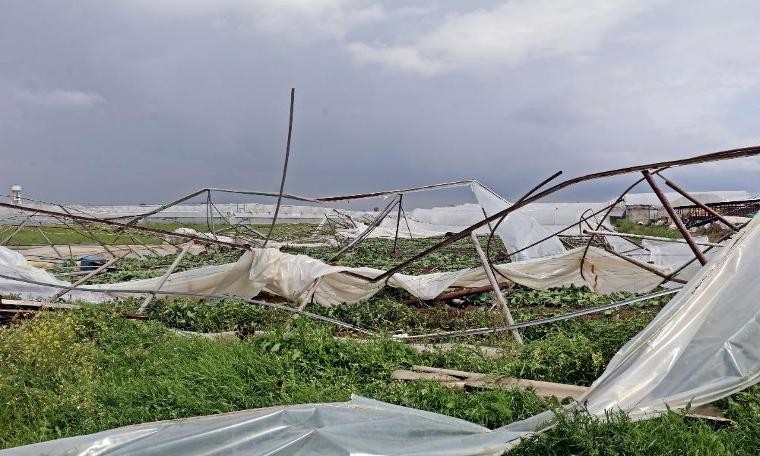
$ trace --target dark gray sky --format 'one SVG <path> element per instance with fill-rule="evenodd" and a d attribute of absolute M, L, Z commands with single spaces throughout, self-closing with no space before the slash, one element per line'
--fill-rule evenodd
<path fill-rule="evenodd" d="M 294 193 L 321 195 L 389 188 L 474 177 L 512 199 L 559 168 L 570 175 L 760 143 L 760 90 L 760 2 L 750 0 L 553 0 L 376 2 L 339 0 L 96 0 L 60 1 L 4 0 L 0 10 L 0 195 L 14 182 L 23 185 L 26 196 L 62 202 L 113 203 L 161 202 L 203 186 L 274 190 L 278 184 L 286 136 L 289 87 L 296 87 L 295 130 L 287 190 Z M 725 189 L 760 191 L 760 159 L 746 160 L 674 172 L 670 175 L 692 190 Z M 604 200 L 626 185 L 618 180 L 603 184 L 591 185 L 557 196 L 564 200 Z"/>

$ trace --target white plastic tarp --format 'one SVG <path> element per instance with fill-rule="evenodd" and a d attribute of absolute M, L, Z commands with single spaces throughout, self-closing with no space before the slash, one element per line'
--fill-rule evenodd
<path fill-rule="evenodd" d="M 496 231 L 509 253 L 520 252 L 512 257 L 512 261 L 517 261 L 543 257 L 563 253 L 565 249 L 558 237 L 551 237 L 535 245 L 530 246 L 551 234 L 545 229 L 533 218 L 524 214 L 518 210 L 508 215 L 498 227 Z M 478 184 L 473 183 L 470 187 L 487 216 L 491 216 L 511 206 L 511 204 L 492 192 Z"/>
<path fill-rule="evenodd" d="M 162 287 L 163 291 L 217 294 L 232 294 L 245 297 L 254 297 L 263 291 L 298 302 L 314 302 L 324 305 L 334 305 L 357 302 L 369 298 L 385 286 L 383 281 L 373 283 L 355 275 L 373 279 L 384 272 L 378 269 L 334 266 L 308 256 L 287 254 L 275 249 L 255 249 L 246 253 L 235 263 L 216 266 L 208 266 L 172 274 Z M 593 246 L 587 251 L 582 272 L 580 266 L 584 248 L 578 248 L 553 256 L 525 261 L 495 265 L 499 273 L 513 282 L 535 289 L 569 286 L 587 286 L 591 289 L 603 293 L 618 291 L 650 291 L 662 281 L 661 277 Z M 402 288 L 421 300 L 431 300 L 450 287 L 477 287 L 489 284 L 483 268 L 479 267 L 449 272 L 416 275 L 393 274 L 387 281 L 388 286 Z M 91 286 L 90 288 L 136 290 L 152 290 L 158 285 L 159 277 L 135 281 Z M 662 268 L 663 275 L 670 271 Z"/>
<path fill-rule="evenodd" d="M 6 247 L 0 246 L 0 275 L 63 286 L 69 285 L 69 283 L 58 279 L 48 272 L 40 268 L 35 267 L 29 264 L 27 260 L 23 255 Z M 32 284 L 5 278 L 0 278 L 0 295 L 14 295 L 24 299 L 29 299 L 49 297 L 59 291 L 60 288 Z M 77 295 L 85 298 L 98 299 L 97 294 L 83 293 L 78 293 Z"/>

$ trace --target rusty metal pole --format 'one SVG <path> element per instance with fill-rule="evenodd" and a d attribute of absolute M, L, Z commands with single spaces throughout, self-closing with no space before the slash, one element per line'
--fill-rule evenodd
<path fill-rule="evenodd" d="M 643 170 L 642 173 L 644 177 L 659 199 L 673 222 L 684 238 L 700 263 L 704 266 L 707 262 L 705 257 L 691 236 L 680 217 L 676 213 L 672 206 L 663 193 L 648 170 Z"/>
<path fill-rule="evenodd" d="M 3 246 L 7 244 L 17 233 L 21 231 L 32 218 L 37 213 L 35 212 L 25 218 L 8 237 L 4 239 L 0 245 L 1 246 Z"/>
<path fill-rule="evenodd" d="M 147 296 L 137 311 L 137 315 L 142 315 L 146 310 L 148 306 L 172 273 L 178 266 L 182 259 L 195 242 L 192 240 L 188 242 L 177 256 L 173 262 L 159 280 L 157 285 L 153 292 Z"/>
<path fill-rule="evenodd" d="M 397 246 L 399 230 L 400 223 L 402 212 L 402 206 L 403 194 L 400 194 L 398 204 L 397 221 L 396 226 L 393 247 L 392 252 L 395 254 L 397 250 Z"/>
<path fill-rule="evenodd" d="M 681 188 L 675 183 L 660 175 L 660 176 L 668 186 L 699 207 L 723 223 L 733 231 L 738 232 L 739 230 L 735 225 L 730 222 L 721 215 L 711 208 L 705 204 L 699 201 L 687 192 Z"/>
<path fill-rule="evenodd" d="M 59 258 L 63 259 L 64 257 L 54 244 L 52 243 L 50 239 L 45 233 L 41 225 L 37 225 L 37 229 L 42 236 L 51 247 L 55 253 Z"/>
<path fill-rule="evenodd" d="M 508 325 L 514 325 L 515 323 L 507 304 L 506 300 L 497 282 L 487 258 L 475 233 L 471 231 L 470 235 L 477 253 L 480 259 L 485 272 L 498 303 L 501 311 Z M 522 338 L 517 329 L 512 329 L 510 332 L 517 343 L 521 345 L 524 343 Z"/>
<path fill-rule="evenodd" d="M 47 300 L 47 304 L 52 303 L 91 278 L 109 267 L 126 256 L 131 252 L 127 251 L 118 256 L 112 258 L 107 262 L 95 269 L 91 271 L 68 287 L 63 289 L 52 296 Z"/>

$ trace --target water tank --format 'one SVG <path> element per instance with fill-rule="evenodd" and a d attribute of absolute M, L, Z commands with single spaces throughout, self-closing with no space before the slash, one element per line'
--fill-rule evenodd
<path fill-rule="evenodd" d="M 22 188 L 20 185 L 14 184 L 16 185 L 11 185 L 10 190 L 10 194 L 11 202 L 16 205 L 20 204 L 21 200 L 21 194 Z"/>

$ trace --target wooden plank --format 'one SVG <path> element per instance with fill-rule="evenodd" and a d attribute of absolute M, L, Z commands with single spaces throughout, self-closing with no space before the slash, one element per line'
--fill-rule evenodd
<path fill-rule="evenodd" d="M 577 401 L 587 392 L 590 387 L 534 380 L 495 376 L 495 375 L 426 366 L 413 366 L 411 371 L 398 370 L 392 373 L 392 377 L 401 380 L 425 380 L 438 381 L 445 385 L 460 387 L 462 384 L 465 388 L 502 389 L 520 388 L 531 389 L 540 397 L 555 397 L 560 399 L 569 397 Z M 722 424 L 732 424 L 731 420 L 724 417 L 721 409 L 711 403 L 691 408 L 686 416 L 693 418 L 710 420 Z"/>

